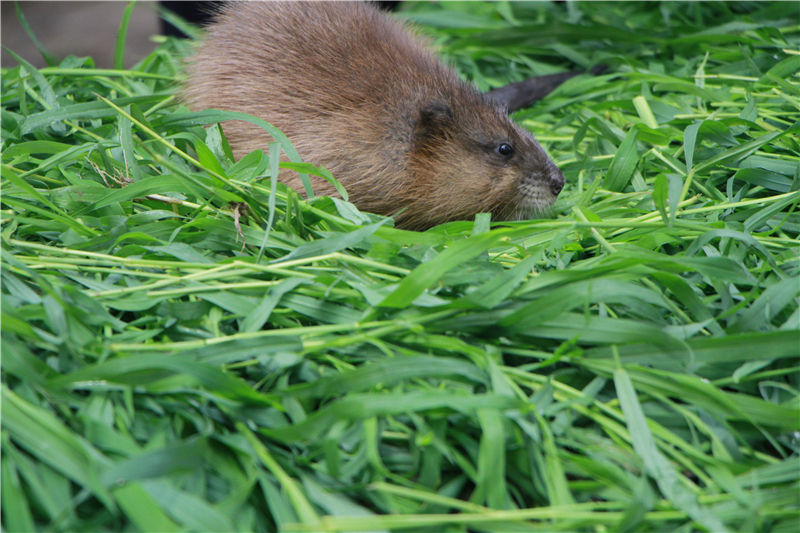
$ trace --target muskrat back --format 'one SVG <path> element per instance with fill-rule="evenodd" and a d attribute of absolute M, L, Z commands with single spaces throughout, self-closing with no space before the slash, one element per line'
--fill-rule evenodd
<path fill-rule="evenodd" d="M 190 108 L 241 111 L 260 117 L 285 132 L 304 161 L 328 168 L 346 188 L 353 203 L 363 210 L 388 216 L 406 208 L 396 219 L 397 226 L 422 230 L 447 221 L 471 219 L 478 212 L 491 212 L 496 220 L 522 220 L 551 206 L 564 184 L 564 177 L 529 133 L 512 123 L 504 111 L 447 67 L 407 27 L 368 4 L 356 2 L 230 2 L 220 12 L 189 63 L 184 95 Z M 264 130 L 244 121 L 228 121 L 222 126 L 237 158 L 259 148 L 263 150 L 272 139 Z M 326 180 L 312 178 L 315 193 L 334 195 L 335 190 Z M 280 179 L 299 192 L 303 189 L 297 173 L 285 171 Z"/>

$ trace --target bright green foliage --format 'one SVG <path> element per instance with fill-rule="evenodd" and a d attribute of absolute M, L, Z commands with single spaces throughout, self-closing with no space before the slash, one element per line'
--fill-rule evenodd
<path fill-rule="evenodd" d="M 533 75 L 607 63 L 606 74 L 573 79 L 515 119 L 531 130 L 564 171 L 568 181 L 551 218 L 489 227 L 485 216 L 416 233 L 394 229 L 390 220 L 360 212 L 344 200 L 304 199 L 275 181 L 280 151 L 299 161 L 285 137 L 235 163 L 220 127 L 202 127 L 230 116 L 214 113 L 189 114 L 172 96 L 185 44 L 169 40 L 133 70 L 96 71 L 89 59 L 73 58 L 39 71 L 27 65 L 2 72 L 2 527 L 4 531 L 715 531 L 798 532 L 800 476 L 800 262 L 798 255 L 800 180 L 800 28 L 796 3 L 466 3 L 410 5 L 403 14 L 417 22 L 455 66 L 484 90 Z M 298 171 L 328 176 L 324 169 L 293 164 Z"/>

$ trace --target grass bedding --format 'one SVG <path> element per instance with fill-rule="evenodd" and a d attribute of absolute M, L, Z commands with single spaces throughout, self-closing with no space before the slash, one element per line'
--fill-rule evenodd
<path fill-rule="evenodd" d="M 38 71 L 29 65 L 2 71 L 2 526 L 4 531 L 768 531 L 799 531 L 800 327 L 798 246 L 800 183 L 800 22 L 796 3 L 612 3 L 520 4 L 500 2 L 408 5 L 402 15 L 417 22 L 458 69 L 484 89 L 536 75 L 606 62 L 608 74 L 573 80 L 515 118 L 546 147 L 568 178 L 552 218 L 494 226 L 485 215 L 418 233 L 396 230 L 390 220 L 359 211 L 338 198 L 305 200 L 276 182 L 280 150 L 296 156 L 284 137 L 235 163 L 217 122 L 230 115 L 186 112 L 172 96 L 186 44 L 170 38 L 132 70 L 123 70 L 124 21 L 114 70 L 95 70 L 91 59 L 71 57 Z M 304 163 L 300 171 L 326 173 Z"/>

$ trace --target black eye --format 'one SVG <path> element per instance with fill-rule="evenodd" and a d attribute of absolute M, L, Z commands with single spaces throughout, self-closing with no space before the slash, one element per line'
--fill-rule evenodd
<path fill-rule="evenodd" d="M 496 149 L 498 154 L 502 155 L 502 156 L 506 157 L 510 156 L 513 152 L 513 148 L 510 144 L 506 143 L 502 143 L 498 145 Z"/>

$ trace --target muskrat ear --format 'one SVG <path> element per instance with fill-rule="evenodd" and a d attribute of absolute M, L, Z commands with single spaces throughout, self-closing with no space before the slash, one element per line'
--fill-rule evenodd
<path fill-rule="evenodd" d="M 451 123 L 454 116 L 452 109 L 446 102 L 439 100 L 433 100 L 423 105 L 420 109 L 420 115 L 415 128 L 415 138 L 423 140 L 438 136 L 448 128 Z"/>

